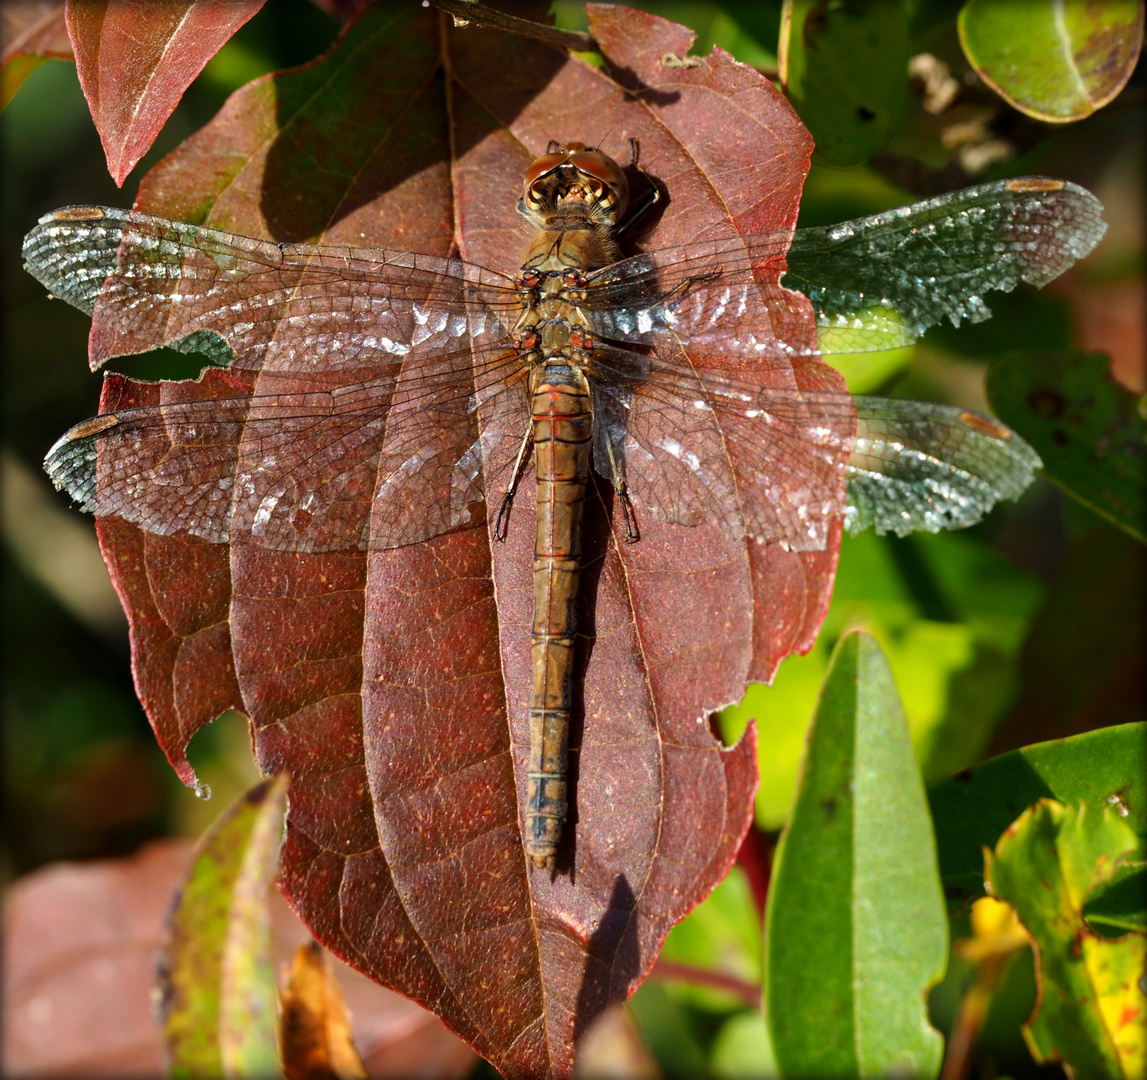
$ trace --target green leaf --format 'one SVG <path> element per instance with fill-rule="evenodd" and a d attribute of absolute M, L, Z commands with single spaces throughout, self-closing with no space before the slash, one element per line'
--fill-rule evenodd
<path fill-rule="evenodd" d="M 689 1010 L 683 1006 L 669 984 L 647 978 L 627 1003 L 632 1015 L 639 1028 L 643 1041 L 670 1078 L 690 1078 L 704 1075 L 706 1071 L 706 1054 L 704 1045 Z"/>
<path fill-rule="evenodd" d="M 1125 862 L 1110 881 L 1096 888 L 1085 904 L 1084 914 L 1090 928 L 1106 937 L 1117 937 L 1128 931 L 1147 931 L 1147 862 Z"/>
<path fill-rule="evenodd" d="M 1068 0 L 1056 3 L 1027 0 L 968 0 L 958 15 L 958 31 L 965 55 L 979 76 L 1015 108 L 1028 115 L 1051 123 L 1079 120 L 1111 101 L 1120 92 L 1135 67 L 1142 41 L 1144 18 L 1143 0 L 1106 0 L 1102 3 Z"/>
<path fill-rule="evenodd" d="M 776 859 L 766 915 L 766 1012 L 776 1060 L 785 1076 L 935 1075 L 941 1065 L 942 1039 L 928 1024 L 924 994 L 943 974 L 947 956 L 947 926 L 926 802 L 891 671 L 874 638 L 855 631 L 843 637 L 834 654 L 811 729 L 796 805 Z"/>
<path fill-rule="evenodd" d="M 907 16 L 902 0 L 856 0 L 845 5 L 825 0 L 786 0 L 782 16 L 779 52 L 780 74 L 786 93 L 815 139 L 814 162 L 841 168 L 863 164 L 893 137 L 903 118 L 907 102 L 909 41 Z"/>
<path fill-rule="evenodd" d="M 160 964 L 161 1018 L 172 1077 L 215 1076 L 260 1078 L 280 1075 L 276 1049 L 276 993 L 267 892 L 276 871 L 285 809 L 287 776 L 280 776 L 257 785 L 228 809 L 201 840 L 196 857 L 170 914 Z"/>
<path fill-rule="evenodd" d="M 1021 815 L 986 858 L 986 870 L 994 895 L 1012 904 L 1038 950 L 1037 970 L 1042 990 L 1038 1010 L 1023 1030 L 1037 1061 L 1063 1060 L 1079 1080 L 1143 1075 L 1147 1030 L 1142 1021 L 1147 1012 L 1147 995 L 1140 987 L 1147 937 L 1133 933 L 1114 943 L 1098 937 L 1084 921 L 1083 904 L 1096 886 L 1112 879 L 1121 857 L 1136 849 L 1138 837 L 1112 807 L 1080 805 L 1069 807 L 1045 798 Z"/>
<path fill-rule="evenodd" d="M 1111 376 L 1109 359 L 1105 354 L 1076 352 L 1011 353 L 990 367 L 987 385 L 988 395 L 999 417 L 1021 434 L 1041 456 L 1048 476 L 1081 503 L 1141 541 L 1147 541 L 1147 421 L 1143 412 L 1147 399 L 1138 397 Z"/>
<path fill-rule="evenodd" d="M 1122 815 L 1134 834 L 1142 838 L 1147 830 L 1147 727 L 1143 722 L 1110 727 L 1059 740 L 1037 744 L 998 756 L 969 771 L 930 787 L 928 795 L 935 827 L 941 876 L 945 894 L 953 911 L 983 893 L 983 848 L 990 848 L 1025 809 L 1044 797 L 1070 803 L 1082 800 L 1093 806 L 1111 805 Z"/>

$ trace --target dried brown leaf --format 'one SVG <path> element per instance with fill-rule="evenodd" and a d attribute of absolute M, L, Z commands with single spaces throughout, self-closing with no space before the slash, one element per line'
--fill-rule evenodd
<path fill-rule="evenodd" d="M 287 1080 L 303 1080 L 333 1077 L 339 1080 L 358 1080 L 366 1077 L 366 1070 L 351 1038 L 350 1024 L 345 1003 L 321 945 L 312 940 L 299 946 L 289 970 L 284 970 L 279 996 L 279 1042 L 283 1068 Z"/>

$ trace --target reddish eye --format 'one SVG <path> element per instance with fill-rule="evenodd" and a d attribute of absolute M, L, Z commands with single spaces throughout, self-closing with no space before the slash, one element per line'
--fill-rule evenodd
<path fill-rule="evenodd" d="M 527 169 L 524 182 L 527 187 L 539 179 L 569 161 L 565 153 L 551 153 L 536 158 Z"/>
<path fill-rule="evenodd" d="M 612 158 L 598 150 L 583 150 L 570 155 L 570 162 L 581 172 L 612 192 L 616 199 L 618 212 L 623 213 L 628 201 L 628 182 L 621 168 Z"/>
<path fill-rule="evenodd" d="M 602 200 L 607 189 L 612 195 L 612 212 L 616 218 L 624 213 L 628 200 L 628 183 L 622 170 L 614 160 L 599 150 L 587 147 L 580 142 L 572 142 L 560 147 L 557 151 L 545 154 L 535 159 L 526 171 L 523 189 L 528 198 L 539 201 L 544 195 L 540 182 L 564 165 L 572 166 L 584 178 L 591 182 L 586 186 L 595 200 Z"/>
<path fill-rule="evenodd" d="M 581 172 L 593 177 L 608 186 L 616 188 L 620 186 L 627 187 L 627 183 L 620 167 L 610 158 L 599 151 L 587 150 L 570 155 L 570 162 Z"/>

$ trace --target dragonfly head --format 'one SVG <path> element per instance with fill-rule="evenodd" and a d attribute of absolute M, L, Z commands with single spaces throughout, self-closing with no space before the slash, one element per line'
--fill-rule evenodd
<path fill-rule="evenodd" d="M 599 224 L 614 225 L 620 221 L 627 207 L 629 194 L 627 180 L 620 166 L 602 151 L 579 142 L 569 142 L 535 159 L 526 172 L 518 211 L 538 225 L 544 225 L 549 215 L 580 208 L 587 219 Z"/>

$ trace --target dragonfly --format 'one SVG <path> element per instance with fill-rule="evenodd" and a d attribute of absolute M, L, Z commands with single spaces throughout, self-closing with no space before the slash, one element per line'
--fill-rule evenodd
<path fill-rule="evenodd" d="M 25 266 L 54 294 L 96 317 L 91 360 L 169 345 L 208 353 L 248 379 L 232 397 L 195 398 L 104 413 L 73 427 L 51 449 L 44 464 L 55 485 L 95 515 L 116 515 L 154 534 L 185 532 L 214 543 L 256 543 L 277 551 L 380 550 L 413 544 L 482 521 L 488 492 L 499 503 L 489 527 L 495 543 L 509 533 L 514 495 L 533 458 L 537 497 L 528 778 L 521 833 L 529 866 L 552 870 L 567 814 L 567 767 L 583 513 L 591 472 L 612 492 L 623 541 L 639 542 L 643 524 L 714 525 L 735 539 L 801 552 L 825 549 L 836 525 L 893 534 L 964 527 L 1028 486 L 1040 459 L 1020 437 L 989 416 L 946 405 L 844 393 L 797 383 L 793 367 L 801 358 L 904 346 L 939 321 L 988 318 L 984 292 L 1045 283 L 1090 252 L 1106 230 L 1097 198 L 1066 180 L 1026 177 L 989 183 L 835 226 L 755 235 L 731 234 L 626 256 L 623 250 L 662 190 L 632 158 L 627 169 L 596 146 L 551 143 L 526 172 L 517 207 L 535 232 L 521 265 L 507 273 L 454 258 L 401 251 L 271 242 L 106 206 L 72 206 L 45 215 L 24 240 Z M 810 309 L 818 334 L 798 344 L 785 325 L 807 325 Z"/>

